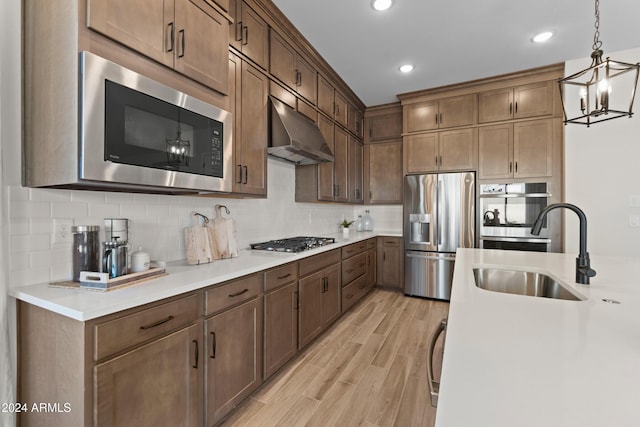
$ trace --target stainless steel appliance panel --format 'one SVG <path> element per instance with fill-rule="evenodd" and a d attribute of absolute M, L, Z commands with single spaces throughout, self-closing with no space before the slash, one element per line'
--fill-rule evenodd
<path fill-rule="evenodd" d="M 455 252 L 458 247 L 467 248 L 474 247 L 475 214 L 474 209 L 475 181 L 473 172 L 466 173 L 450 173 L 438 175 L 438 206 L 439 212 L 436 222 L 438 226 L 438 242 L 437 251 L 442 252 Z"/>
<path fill-rule="evenodd" d="M 137 186 L 170 192 L 179 190 L 231 192 L 232 187 L 232 133 L 233 123 L 231 113 L 204 102 L 88 52 L 81 52 L 80 57 L 80 140 L 78 169 L 80 184 L 129 188 Z M 113 162 L 104 159 L 105 145 L 105 127 L 109 125 L 105 120 L 105 81 L 110 81 L 178 107 L 217 121 L 223 124 L 222 147 L 222 160 L 223 177 L 219 177 L 139 166 Z"/>
<path fill-rule="evenodd" d="M 455 254 L 415 251 L 405 251 L 405 294 L 415 296 L 425 296 L 431 298 L 445 300 L 449 300 L 451 295 L 451 286 L 453 275 L 455 259 Z"/>
<path fill-rule="evenodd" d="M 438 227 L 437 222 L 437 174 L 430 174 L 428 175 L 410 175 L 405 177 L 404 200 L 404 234 L 405 248 L 409 249 L 431 251 L 437 250 L 437 231 Z"/>

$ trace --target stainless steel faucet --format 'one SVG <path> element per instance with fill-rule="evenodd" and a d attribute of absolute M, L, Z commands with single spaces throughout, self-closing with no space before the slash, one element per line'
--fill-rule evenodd
<path fill-rule="evenodd" d="M 542 210 L 536 219 L 530 232 L 535 235 L 539 235 L 543 224 L 543 220 L 550 211 L 557 208 L 565 208 L 573 211 L 578 215 L 580 223 L 580 244 L 579 254 L 576 260 L 576 282 L 580 284 L 589 284 L 590 277 L 594 277 L 597 272 L 590 267 L 590 259 L 587 250 L 587 220 L 583 211 L 575 205 L 566 203 L 556 203 L 548 206 Z"/>

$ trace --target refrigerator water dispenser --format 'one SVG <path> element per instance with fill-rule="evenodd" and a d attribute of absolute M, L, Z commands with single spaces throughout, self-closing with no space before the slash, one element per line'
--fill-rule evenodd
<path fill-rule="evenodd" d="M 411 225 L 411 242 L 420 242 L 425 243 L 430 242 L 430 214 L 410 214 L 409 218 Z"/>

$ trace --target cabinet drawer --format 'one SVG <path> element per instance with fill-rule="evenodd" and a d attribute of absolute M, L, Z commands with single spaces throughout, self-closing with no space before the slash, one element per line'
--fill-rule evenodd
<path fill-rule="evenodd" d="M 366 280 L 366 276 L 361 276 L 350 284 L 342 289 L 342 311 L 343 313 L 356 303 L 367 291 Z"/>
<path fill-rule="evenodd" d="M 356 243 L 346 246 L 342 248 L 342 259 L 345 259 L 355 255 L 366 250 L 367 246 L 367 242 L 366 241 L 362 241 L 357 243 Z"/>
<path fill-rule="evenodd" d="M 380 238 L 381 239 L 384 246 L 391 247 L 400 247 L 402 238 L 397 237 L 384 237 Z"/>
<path fill-rule="evenodd" d="M 263 274 L 257 274 L 229 282 L 225 284 L 211 289 L 206 292 L 206 307 L 205 314 L 208 315 L 261 295 L 263 284 Z"/>
<path fill-rule="evenodd" d="M 195 321 L 201 313 L 201 304 L 200 295 L 191 295 L 191 296 L 167 303 L 100 324 L 95 326 L 94 360 L 100 360 L 107 356 L 157 337 Z"/>
<path fill-rule="evenodd" d="M 346 285 L 358 277 L 364 275 L 366 272 L 367 260 L 367 256 L 365 252 L 364 252 L 357 255 L 346 260 L 342 260 L 342 286 Z"/>
<path fill-rule="evenodd" d="M 297 263 L 291 263 L 284 266 L 276 268 L 272 270 L 265 272 L 265 292 L 280 287 L 280 286 L 295 280 L 297 280 L 298 274 L 298 267 Z"/>
<path fill-rule="evenodd" d="M 335 264 L 340 262 L 340 249 L 336 249 L 329 252 L 317 255 L 304 259 L 299 262 L 299 273 L 300 277 L 303 277 L 321 269 L 327 266 Z"/>
<path fill-rule="evenodd" d="M 367 249 L 371 249 L 376 247 L 376 238 L 371 238 L 366 241 L 367 245 Z"/>

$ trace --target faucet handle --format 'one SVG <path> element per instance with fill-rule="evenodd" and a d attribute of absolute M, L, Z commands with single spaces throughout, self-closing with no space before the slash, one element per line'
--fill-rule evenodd
<path fill-rule="evenodd" d="M 596 276 L 596 271 L 591 268 L 587 266 L 577 269 L 582 274 L 587 277 L 592 277 Z"/>

